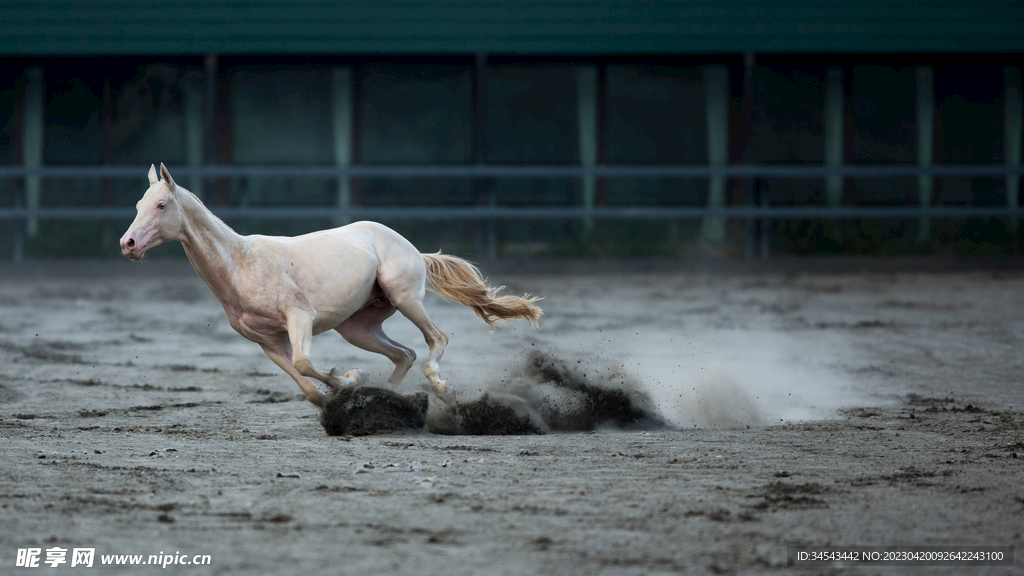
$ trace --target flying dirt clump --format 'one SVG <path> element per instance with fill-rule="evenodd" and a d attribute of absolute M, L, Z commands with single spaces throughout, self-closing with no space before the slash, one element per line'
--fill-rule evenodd
<path fill-rule="evenodd" d="M 477 399 L 444 407 L 441 411 L 428 413 L 427 430 L 432 433 L 454 435 L 516 435 L 545 434 L 550 428 L 526 404 L 522 399 L 514 396 L 484 391 Z"/>
<path fill-rule="evenodd" d="M 513 389 L 532 409 L 536 410 L 552 431 L 588 431 L 607 426 L 622 429 L 658 429 L 666 427 L 652 400 L 638 385 L 613 368 L 587 374 L 580 367 L 542 352 L 533 352 L 528 357 L 523 370 L 528 383 L 521 383 Z"/>
<path fill-rule="evenodd" d="M 406 429 L 421 429 L 425 426 L 428 403 L 428 395 L 423 392 L 405 396 L 384 388 L 366 386 L 362 387 L 343 387 L 332 392 L 321 410 L 320 421 L 329 436 L 361 436 Z"/>
<path fill-rule="evenodd" d="M 321 422 L 329 435 L 366 435 L 410 428 L 424 428 L 431 433 L 453 435 L 520 435 L 590 431 L 602 428 L 637 430 L 661 429 L 668 426 L 654 407 L 654 403 L 641 388 L 615 369 L 586 372 L 580 367 L 545 353 L 533 352 L 509 380 L 490 386 L 475 399 L 444 406 L 438 405 L 429 406 L 426 393 L 404 396 L 387 389 L 373 387 L 343 388 L 331 394 L 321 412 Z"/>
<path fill-rule="evenodd" d="M 477 399 L 467 403 L 459 403 L 428 412 L 427 431 L 441 434 L 499 435 L 589 431 L 604 427 L 620 429 L 658 429 L 666 427 L 649 397 L 626 377 L 612 369 L 589 376 L 577 366 L 546 353 L 533 352 L 510 380 L 493 386 Z"/>

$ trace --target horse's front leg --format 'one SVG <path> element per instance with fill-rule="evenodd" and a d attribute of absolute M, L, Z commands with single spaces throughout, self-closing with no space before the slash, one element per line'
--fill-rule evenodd
<path fill-rule="evenodd" d="M 334 388 L 362 384 L 366 379 L 365 373 L 360 370 L 351 370 L 347 372 L 340 378 L 336 377 L 334 368 L 329 373 L 318 369 L 311 363 L 310 354 L 312 335 L 312 329 L 314 317 L 311 313 L 299 310 L 287 313 L 287 329 L 292 352 L 291 357 L 292 364 L 299 373 L 305 376 L 317 379 Z"/>
<path fill-rule="evenodd" d="M 322 408 L 326 402 L 326 396 L 319 390 L 315 384 L 303 376 L 294 366 L 291 360 L 287 342 L 282 342 L 276 347 L 263 344 L 260 345 L 268 357 L 294 379 L 307 399 L 314 404 Z"/>

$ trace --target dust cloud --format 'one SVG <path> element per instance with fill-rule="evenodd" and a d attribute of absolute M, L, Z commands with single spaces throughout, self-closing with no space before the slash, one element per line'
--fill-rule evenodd
<path fill-rule="evenodd" d="M 369 396 L 353 396 L 331 402 L 320 418 L 329 434 L 361 435 L 405 428 L 423 428 L 435 434 L 508 435 L 601 430 L 706 429 L 762 427 L 783 422 L 815 420 L 833 417 L 838 409 L 879 403 L 879 398 L 855 393 L 851 382 L 844 374 L 842 356 L 851 354 L 841 340 L 797 338 L 783 332 L 726 330 L 712 331 L 683 338 L 676 335 L 649 335 L 633 341 L 617 342 L 614 354 L 607 347 L 589 351 L 533 351 L 505 369 L 481 364 L 475 371 L 479 391 L 474 398 L 466 388 L 460 388 L 460 401 L 448 407 L 432 401 L 425 417 L 407 406 L 413 397 L 379 389 Z"/>
<path fill-rule="evenodd" d="M 711 331 L 652 349 L 637 350 L 627 356 L 634 359 L 634 377 L 645 384 L 645 389 L 664 419 L 678 428 L 746 428 L 794 421 L 815 420 L 833 417 L 838 409 L 878 402 L 879 398 L 869 399 L 866 394 L 855 392 L 853 384 L 844 371 L 842 357 L 851 353 L 841 340 L 799 339 L 785 333 L 731 330 Z"/>

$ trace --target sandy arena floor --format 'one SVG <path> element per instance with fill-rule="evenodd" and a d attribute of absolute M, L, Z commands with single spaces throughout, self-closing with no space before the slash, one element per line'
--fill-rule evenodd
<path fill-rule="evenodd" d="M 671 574 L 858 573 L 1012 574 L 1017 567 L 928 568 L 870 567 L 797 570 L 786 566 L 787 545 L 1011 545 L 1024 555 L 1024 274 L 1019 272 L 865 273 L 642 272 L 606 266 L 592 274 L 544 273 L 508 267 L 492 273 L 492 281 L 545 297 L 541 328 L 506 323 L 494 333 L 468 309 L 429 295 L 427 310 L 452 339 L 440 367 L 465 400 L 488 388 L 519 381 L 530 351 L 540 350 L 572 366 L 597 386 L 638 386 L 648 393 L 673 431 L 605 431 L 524 436 L 448 436 L 409 432 L 354 438 L 328 437 L 294 383 L 253 345 L 231 330 L 214 298 L 185 262 L 1 266 L 0 281 L 0 574 L 14 574 L 18 548 L 96 548 L 92 569 L 62 567 L 60 573 L 159 574 L 158 566 L 100 566 L 100 555 L 211 555 L 211 565 L 170 567 L 179 574 Z M 362 368 L 379 382 L 391 371 L 387 359 L 354 349 L 333 332 L 314 339 L 313 360 L 323 368 Z M 411 324 L 398 316 L 385 325 L 390 335 L 426 356 L 422 339 Z M 418 391 L 425 382 L 418 363 L 405 382 L 404 391 Z"/>

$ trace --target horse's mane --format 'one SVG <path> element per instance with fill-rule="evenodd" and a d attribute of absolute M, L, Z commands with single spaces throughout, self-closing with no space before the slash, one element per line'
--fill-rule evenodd
<path fill-rule="evenodd" d="M 190 197 L 196 201 L 212 218 L 228 226 L 220 218 L 213 213 L 197 195 L 185 188 L 179 185 L 175 184 L 175 187 L 178 191 L 187 193 Z"/>
<path fill-rule="evenodd" d="M 182 191 L 190 195 L 194 199 L 201 205 L 205 208 L 205 205 L 201 199 L 195 194 L 187 189 L 176 184 L 176 188 L 180 191 Z"/>

